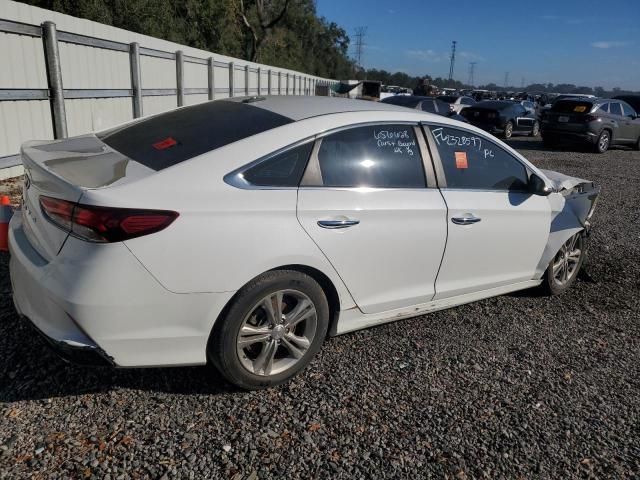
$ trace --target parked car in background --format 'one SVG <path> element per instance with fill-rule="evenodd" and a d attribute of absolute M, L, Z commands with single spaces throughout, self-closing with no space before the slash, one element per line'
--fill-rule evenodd
<path fill-rule="evenodd" d="M 304 369 L 328 337 L 536 286 L 557 295 L 573 286 L 584 259 L 590 220 L 599 190 L 592 182 L 537 168 L 513 149 L 476 128 L 438 116 L 377 102 L 317 97 L 279 96 L 229 99 L 206 102 L 147 117 L 94 134 L 61 140 L 25 142 L 20 155 L 26 172 L 22 208 L 12 217 L 9 229 L 11 283 L 16 310 L 38 328 L 56 349 L 71 358 L 125 367 L 213 364 L 232 383 L 248 390 L 282 384 Z"/>
<path fill-rule="evenodd" d="M 640 95 L 628 94 L 624 95 L 619 95 L 612 98 L 615 100 L 621 100 L 625 102 L 631 106 L 637 113 L 640 113 Z"/>
<path fill-rule="evenodd" d="M 621 100 L 608 99 L 576 98 L 565 98 L 555 101 L 542 120 L 541 133 L 546 146 L 553 147 L 563 141 L 577 141 L 591 145 L 596 152 L 605 153 L 611 145 L 630 145 L 640 150 L 640 120 L 636 111 L 627 103 Z"/>
<path fill-rule="evenodd" d="M 444 116 L 458 121 L 467 122 L 466 118 L 458 114 L 452 110 L 449 104 L 440 100 L 436 97 L 422 96 L 412 95 L 414 96 L 399 96 L 387 97 L 380 102 L 415 109 Z"/>
<path fill-rule="evenodd" d="M 507 100 L 491 100 L 477 103 L 462 110 L 461 115 L 467 119 L 470 123 L 482 129 L 495 134 L 499 134 L 506 138 L 510 138 L 513 134 L 520 133 L 528 134 L 531 136 L 538 136 L 540 124 L 535 114 L 528 111 L 520 104 Z"/>
<path fill-rule="evenodd" d="M 449 104 L 452 111 L 459 114 L 461 110 L 476 103 L 476 101 L 472 98 L 467 96 L 457 95 L 443 95 L 435 98 Z"/>

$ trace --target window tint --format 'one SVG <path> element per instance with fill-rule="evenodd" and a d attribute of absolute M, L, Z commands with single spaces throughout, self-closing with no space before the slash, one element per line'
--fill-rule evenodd
<path fill-rule="evenodd" d="M 551 110 L 554 112 L 563 113 L 588 113 L 591 109 L 593 107 L 593 103 L 589 101 L 563 100 L 557 100 L 552 106 Z"/>
<path fill-rule="evenodd" d="M 389 188 L 420 188 L 426 186 L 424 170 L 417 140 L 412 125 L 361 126 L 360 127 L 344 130 L 323 138 L 318 154 L 319 164 L 324 187 L 366 187 Z"/>
<path fill-rule="evenodd" d="M 618 103 L 612 103 L 614 102 L 610 103 L 610 113 L 616 115 L 622 115 L 622 109 L 620 104 Z"/>
<path fill-rule="evenodd" d="M 470 132 L 451 128 L 439 127 L 431 127 L 431 131 L 434 137 L 443 166 L 448 188 L 457 188 L 495 190 L 528 191 L 528 176 L 525 166 L 503 149 L 495 144 Z"/>
<path fill-rule="evenodd" d="M 438 113 L 435 106 L 435 102 L 432 100 L 426 100 L 421 103 L 421 107 L 422 111 L 428 112 L 431 113 Z"/>
<path fill-rule="evenodd" d="M 461 102 L 462 104 L 466 105 L 470 105 L 474 103 L 473 99 L 472 99 L 468 97 L 462 97 Z"/>
<path fill-rule="evenodd" d="M 296 147 L 276 155 L 265 160 L 250 168 L 243 172 L 243 178 L 252 185 L 261 186 L 286 187 L 297 187 L 299 184 L 308 160 L 313 145 L 311 141 L 309 143 Z"/>
<path fill-rule="evenodd" d="M 606 113 L 610 112 L 609 111 L 609 103 L 604 103 L 606 104 L 601 105 L 598 110 L 599 111 Z"/>
<path fill-rule="evenodd" d="M 636 112 L 630 106 L 626 104 L 622 104 L 623 112 L 624 115 L 627 116 L 634 116 L 635 118 Z"/>
<path fill-rule="evenodd" d="M 103 132 L 98 136 L 103 142 L 124 155 L 154 170 L 161 170 L 186 160 L 256 134 L 293 122 L 290 118 L 251 105 L 233 101 L 218 100 L 199 104 L 171 111 L 147 118 L 128 125 Z"/>

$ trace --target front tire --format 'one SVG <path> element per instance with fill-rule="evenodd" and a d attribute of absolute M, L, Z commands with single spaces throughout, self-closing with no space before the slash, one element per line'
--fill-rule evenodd
<path fill-rule="evenodd" d="M 508 121 L 504 128 L 503 134 L 505 139 L 509 139 L 512 137 L 513 133 L 513 123 L 510 121 Z"/>
<path fill-rule="evenodd" d="M 304 368 L 320 349 L 327 332 L 329 321 L 329 307 L 324 291 L 312 277 L 297 271 L 279 270 L 265 273 L 253 280 L 239 291 L 223 318 L 218 319 L 207 348 L 207 356 L 221 374 L 232 384 L 247 390 L 261 389 L 281 384 L 289 380 Z"/>
<path fill-rule="evenodd" d="M 600 154 L 605 153 L 608 149 L 610 145 L 611 141 L 611 133 L 607 130 L 603 130 L 600 135 L 595 145 L 595 152 Z"/>
<path fill-rule="evenodd" d="M 543 282 L 541 286 L 546 293 L 550 295 L 558 295 L 569 289 L 575 282 L 586 257 L 586 237 L 584 231 L 581 231 L 572 236 L 562 245 L 560 249 L 551 261 L 543 277 Z"/>

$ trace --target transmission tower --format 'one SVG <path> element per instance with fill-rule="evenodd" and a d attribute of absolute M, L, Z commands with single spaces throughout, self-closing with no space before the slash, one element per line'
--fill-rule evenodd
<path fill-rule="evenodd" d="M 366 25 L 361 27 L 357 27 L 355 31 L 355 52 L 356 62 L 358 67 L 362 68 L 362 62 L 363 52 L 365 45 L 364 39 L 366 35 L 367 31 Z"/>
<path fill-rule="evenodd" d="M 449 81 L 453 80 L 453 76 L 455 60 L 455 58 L 456 46 L 457 42 L 453 40 L 452 45 L 450 60 Z"/>
<path fill-rule="evenodd" d="M 474 79 L 475 67 L 477 63 L 478 62 L 469 62 L 469 76 L 468 83 L 470 86 L 474 86 Z"/>
<path fill-rule="evenodd" d="M 506 89 L 508 87 L 509 77 L 509 71 L 505 72 L 504 81 L 504 88 Z"/>

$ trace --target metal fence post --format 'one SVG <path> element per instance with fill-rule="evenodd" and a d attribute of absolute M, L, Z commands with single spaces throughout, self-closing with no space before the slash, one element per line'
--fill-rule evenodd
<path fill-rule="evenodd" d="M 267 89 L 267 94 L 270 95 L 272 94 L 272 73 L 271 69 L 268 69 Z"/>
<path fill-rule="evenodd" d="M 50 21 L 42 23 L 43 35 L 44 53 L 45 59 L 50 102 L 52 117 L 53 131 L 55 139 L 65 138 L 68 136 L 67 129 L 65 105 L 61 66 L 58 46 L 56 24 Z"/>
<path fill-rule="evenodd" d="M 229 62 L 229 97 L 233 97 L 234 95 L 234 71 L 235 65 L 234 67 L 234 62 Z"/>
<path fill-rule="evenodd" d="M 244 79 L 245 85 L 245 96 L 249 96 L 250 94 L 250 72 L 249 65 L 245 65 Z"/>
<path fill-rule="evenodd" d="M 261 67 L 258 67 L 257 72 L 257 95 L 260 96 L 261 94 L 261 78 L 262 72 Z"/>
<path fill-rule="evenodd" d="M 280 70 L 278 73 L 278 95 L 281 95 L 282 77 L 282 73 Z"/>
<path fill-rule="evenodd" d="M 289 95 L 290 87 L 290 75 L 288 72 L 286 75 L 286 95 Z"/>
<path fill-rule="evenodd" d="M 175 55 L 176 63 L 176 73 L 177 95 L 177 106 L 180 107 L 184 105 L 184 59 L 182 51 L 176 51 Z"/>
<path fill-rule="evenodd" d="M 132 98 L 133 118 L 140 118 L 143 114 L 142 96 L 141 85 L 141 77 L 140 58 L 139 45 L 137 42 L 129 43 L 129 54 L 131 78 Z"/>
<path fill-rule="evenodd" d="M 215 100 L 215 79 L 214 74 L 215 64 L 214 57 L 209 57 L 207 65 L 208 67 L 208 100 Z"/>

